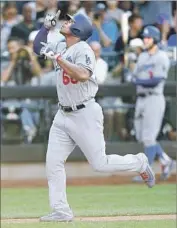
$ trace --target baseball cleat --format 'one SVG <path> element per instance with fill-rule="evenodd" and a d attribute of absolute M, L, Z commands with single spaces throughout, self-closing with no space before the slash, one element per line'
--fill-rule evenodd
<path fill-rule="evenodd" d="M 166 165 L 162 166 L 162 173 L 160 177 L 160 180 L 164 181 L 168 179 L 170 176 L 173 168 L 175 164 L 176 163 L 172 160 Z"/>
<path fill-rule="evenodd" d="M 140 177 L 142 176 L 136 176 L 132 178 L 132 182 L 139 183 L 140 183 L 144 182 L 142 178 Z"/>
<path fill-rule="evenodd" d="M 141 161 L 143 161 L 143 165 L 144 169 L 141 173 L 140 171 L 140 175 L 143 180 L 147 185 L 150 189 L 151 188 L 155 185 L 155 175 L 152 169 L 149 164 L 148 160 L 145 154 L 141 153 L 138 155 L 141 156 Z"/>
<path fill-rule="evenodd" d="M 70 222 L 75 218 L 71 215 L 67 215 L 59 212 L 53 212 L 49 214 L 40 218 L 40 221 L 43 222 Z"/>

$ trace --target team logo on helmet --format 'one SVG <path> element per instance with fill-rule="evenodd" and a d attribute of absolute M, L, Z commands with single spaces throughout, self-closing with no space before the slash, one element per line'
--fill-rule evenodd
<path fill-rule="evenodd" d="M 149 34 L 149 33 L 148 29 L 144 29 L 144 34 Z"/>

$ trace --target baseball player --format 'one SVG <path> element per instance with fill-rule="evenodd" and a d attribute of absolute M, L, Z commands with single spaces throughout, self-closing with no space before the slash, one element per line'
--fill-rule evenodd
<path fill-rule="evenodd" d="M 102 172 L 129 171 L 133 171 L 137 172 L 141 175 L 148 187 L 152 187 L 155 183 L 155 178 L 152 170 L 144 153 L 140 153 L 136 155 L 129 154 L 125 156 L 113 155 L 105 155 L 105 144 L 103 132 L 103 117 L 102 110 L 99 104 L 95 102 L 94 98 L 98 90 L 98 86 L 95 77 L 95 56 L 92 49 L 85 41 L 92 35 L 92 25 L 89 19 L 80 14 L 74 16 L 66 15 L 66 19 L 61 28 L 60 33 L 65 36 L 65 42 L 53 43 L 47 43 L 47 35 L 51 27 L 55 26 L 60 13 L 59 10 L 56 16 L 47 15 L 44 22 L 44 26 L 40 30 L 34 41 L 34 50 L 36 54 L 45 56 L 53 60 L 55 68 L 57 81 L 58 105 L 59 109 L 54 119 L 50 130 L 46 160 L 46 168 L 49 190 L 49 196 L 52 213 L 41 218 L 41 221 L 72 221 L 74 216 L 72 211 L 67 201 L 66 190 L 66 177 L 64 165 L 68 157 L 77 144 L 85 155 L 89 162 L 95 170 Z"/>
<path fill-rule="evenodd" d="M 167 77 L 170 64 L 169 58 L 165 52 L 159 49 L 157 44 L 160 42 L 161 35 L 159 29 L 153 26 L 146 26 L 143 32 L 144 45 L 146 50 L 140 54 L 137 64 L 135 68 L 133 81 L 136 86 L 137 94 L 137 98 L 135 112 L 135 118 L 134 122 L 137 140 L 144 144 L 144 151 L 149 161 L 149 163 L 151 166 L 157 155 L 163 167 L 162 172 L 161 179 L 166 179 L 169 177 L 172 167 L 173 162 L 171 158 L 164 152 L 160 145 L 156 140 L 160 130 L 164 114 L 165 108 L 165 100 L 163 92 L 164 90 L 165 81 Z"/>

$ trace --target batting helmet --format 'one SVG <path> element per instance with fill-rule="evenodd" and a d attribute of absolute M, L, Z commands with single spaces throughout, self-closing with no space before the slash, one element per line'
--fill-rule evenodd
<path fill-rule="evenodd" d="M 71 25 L 70 29 L 71 33 L 75 36 L 80 38 L 81 40 L 86 41 L 92 34 L 93 30 L 91 21 L 83 15 L 81 14 L 77 14 L 74 16 L 72 16 L 68 14 L 66 16 L 67 21 L 68 20 L 72 20 L 75 22 Z"/>
<path fill-rule="evenodd" d="M 160 43 L 161 38 L 161 34 L 159 29 L 154 26 L 148 26 L 144 28 L 142 36 L 145 37 L 150 37 L 154 39 L 154 43 L 157 44 L 159 41 Z"/>

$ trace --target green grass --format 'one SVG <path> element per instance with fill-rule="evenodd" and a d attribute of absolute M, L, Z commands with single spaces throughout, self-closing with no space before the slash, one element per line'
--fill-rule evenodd
<path fill-rule="evenodd" d="M 33 227 L 38 228 L 175 228 L 176 226 L 176 222 L 174 221 L 148 221 L 144 222 L 136 221 L 131 221 L 129 222 L 94 222 L 96 223 L 90 222 L 82 222 L 64 223 L 34 223 L 26 224 L 28 223 L 16 224 L 6 224 L 2 223 L 2 228 L 29 228 Z"/>
<path fill-rule="evenodd" d="M 76 216 L 103 216 L 149 214 L 165 214 L 176 213 L 176 186 L 172 184 L 170 185 L 156 185 L 154 188 L 150 189 L 143 185 L 108 186 L 80 187 L 68 187 L 68 200 Z M 39 217 L 49 212 L 48 199 L 48 190 L 45 188 L 35 188 L 31 189 L 1 189 L 1 218 L 35 217 Z M 7 225 L 3 226 L 7 228 Z"/>

